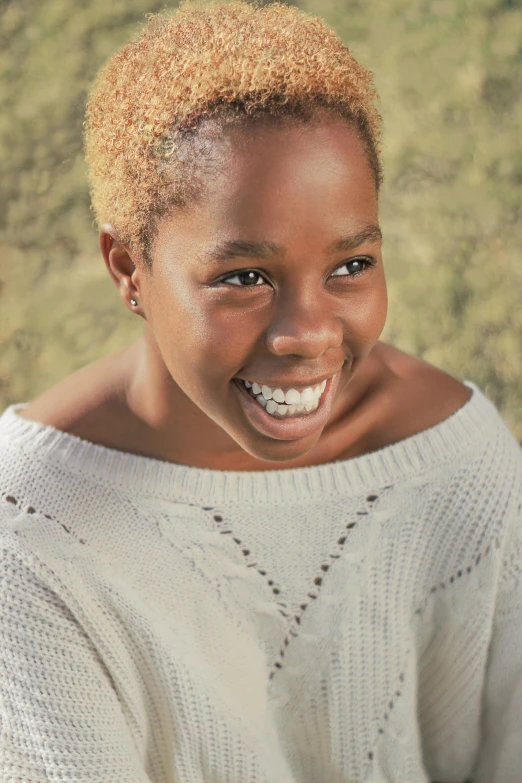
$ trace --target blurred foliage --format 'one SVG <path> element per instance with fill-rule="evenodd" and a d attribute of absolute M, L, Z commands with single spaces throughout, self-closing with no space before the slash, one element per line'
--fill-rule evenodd
<path fill-rule="evenodd" d="M 460 379 L 472 379 L 497 406 L 510 429 L 522 442 L 522 262 L 518 255 L 522 240 L 522 0 L 304 0 L 291 3 L 322 17 L 335 28 L 359 61 L 374 72 L 384 121 L 383 155 L 386 179 L 381 198 L 381 220 L 390 303 L 388 319 L 382 339 L 441 368 Z M 125 309 L 101 259 L 89 203 L 81 135 L 86 91 L 98 68 L 116 48 L 135 35 L 146 14 L 166 6 L 153 0 L 76 0 L 73 6 L 64 0 L 0 0 L 0 336 L 0 411 L 11 403 L 33 399 L 66 375 L 100 357 L 119 349 L 141 335 L 143 322 Z"/>

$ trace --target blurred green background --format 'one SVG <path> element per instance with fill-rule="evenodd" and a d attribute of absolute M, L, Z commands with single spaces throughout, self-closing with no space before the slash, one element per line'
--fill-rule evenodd
<path fill-rule="evenodd" d="M 385 266 L 389 289 L 389 316 L 382 339 L 439 367 L 461 380 L 472 379 L 499 408 L 506 423 L 522 443 L 522 122 L 522 0 L 307 0 L 291 3 L 327 20 L 362 64 L 374 71 L 384 122 L 383 148 L 385 175 L 381 206 Z M 75 370 L 126 345 L 141 335 L 143 322 L 125 309 L 99 255 L 82 154 L 82 126 L 86 91 L 98 68 L 119 46 L 137 33 L 145 15 L 170 6 L 151 0 L 0 0 L 0 407 L 32 399 Z"/>

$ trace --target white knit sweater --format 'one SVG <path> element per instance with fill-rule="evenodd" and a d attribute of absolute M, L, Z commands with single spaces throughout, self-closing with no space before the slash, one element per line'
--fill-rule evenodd
<path fill-rule="evenodd" d="M 449 418 L 423 432 L 364 456 L 313 467 L 255 472 L 232 472 L 186 467 L 106 448 L 15 415 L 26 403 L 8 406 L 0 417 L 0 783 L 363 783 L 463 783 L 522 783 L 522 451 L 493 405 L 472 381 L 464 381 L 474 391 L 471 399 Z"/>

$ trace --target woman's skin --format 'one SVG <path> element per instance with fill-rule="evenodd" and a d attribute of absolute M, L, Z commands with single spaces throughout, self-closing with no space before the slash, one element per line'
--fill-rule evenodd
<path fill-rule="evenodd" d="M 97 441 L 122 450 L 192 466 L 228 470 L 262 470 L 319 464 L 368 451 L 407 436 L 448 416 L 469 398 L 470 390 L 450 376 L 425 363 L 378 342 L 387 318 L 387 297 L 378 220 L 378 204 L 374 178 L 359 137 L 347 122 L 321 110 L 313 123 L 276 126 L 265 123 L 227 129 L 223 143 L 216 141 L 213 171 L 198 202 L 158 221 L 153 254 L 153 274 L 147 274 L 108 224 L 100 231 L 100 247 L 108 270 L 126 306 L 146 320 L 144 337 L 104 363 L 106 378 L 96 409 L 85 410 L 67 430 L 92 441 L 94 431 L 106 433 Z M 237 377 L 274 387 L 303 389 L 330 378 L 318 410 L 303 418 L 278 421 L 269 415 L 238 386 Z M 252 250 L 221 260 L 208 257 L 219 243 L 233 240 L 274 244 L 280 248 L 261 258 Z M 354 246 L 333 250 L 336 243 L 351 237 Z M 138 300 L 138 308 L 129 304 L 131 296 Z"/>

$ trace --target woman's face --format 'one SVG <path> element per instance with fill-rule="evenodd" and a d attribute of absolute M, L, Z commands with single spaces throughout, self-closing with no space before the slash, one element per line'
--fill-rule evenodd
<path fill-rule="evenodd" d="M 205 440 L 205 421 L 210 442 L 216 443 L 216 424 L 222 436 L 257 459 L 276 462 L 300 458 L 316 445 L 326 424 L 342 407 L 344 390 L 380 336 L 386 320 L 387 301 L 374 179 L 358 135 L 345 121 L 327 117 L 311 125 L 298 124 L 280 127 L 257 124 L 245 130 L 238 127 L 226 130 L 226 144 L 217 143 L 214 173 L 199 203 L 160 221 L 153 251 L 153 276 L 135 272 L 132 279 L 154 340 L 158 360 L 163 362 L 169 373 L 168 404 L 185 415 L 179 417 Z"/>

